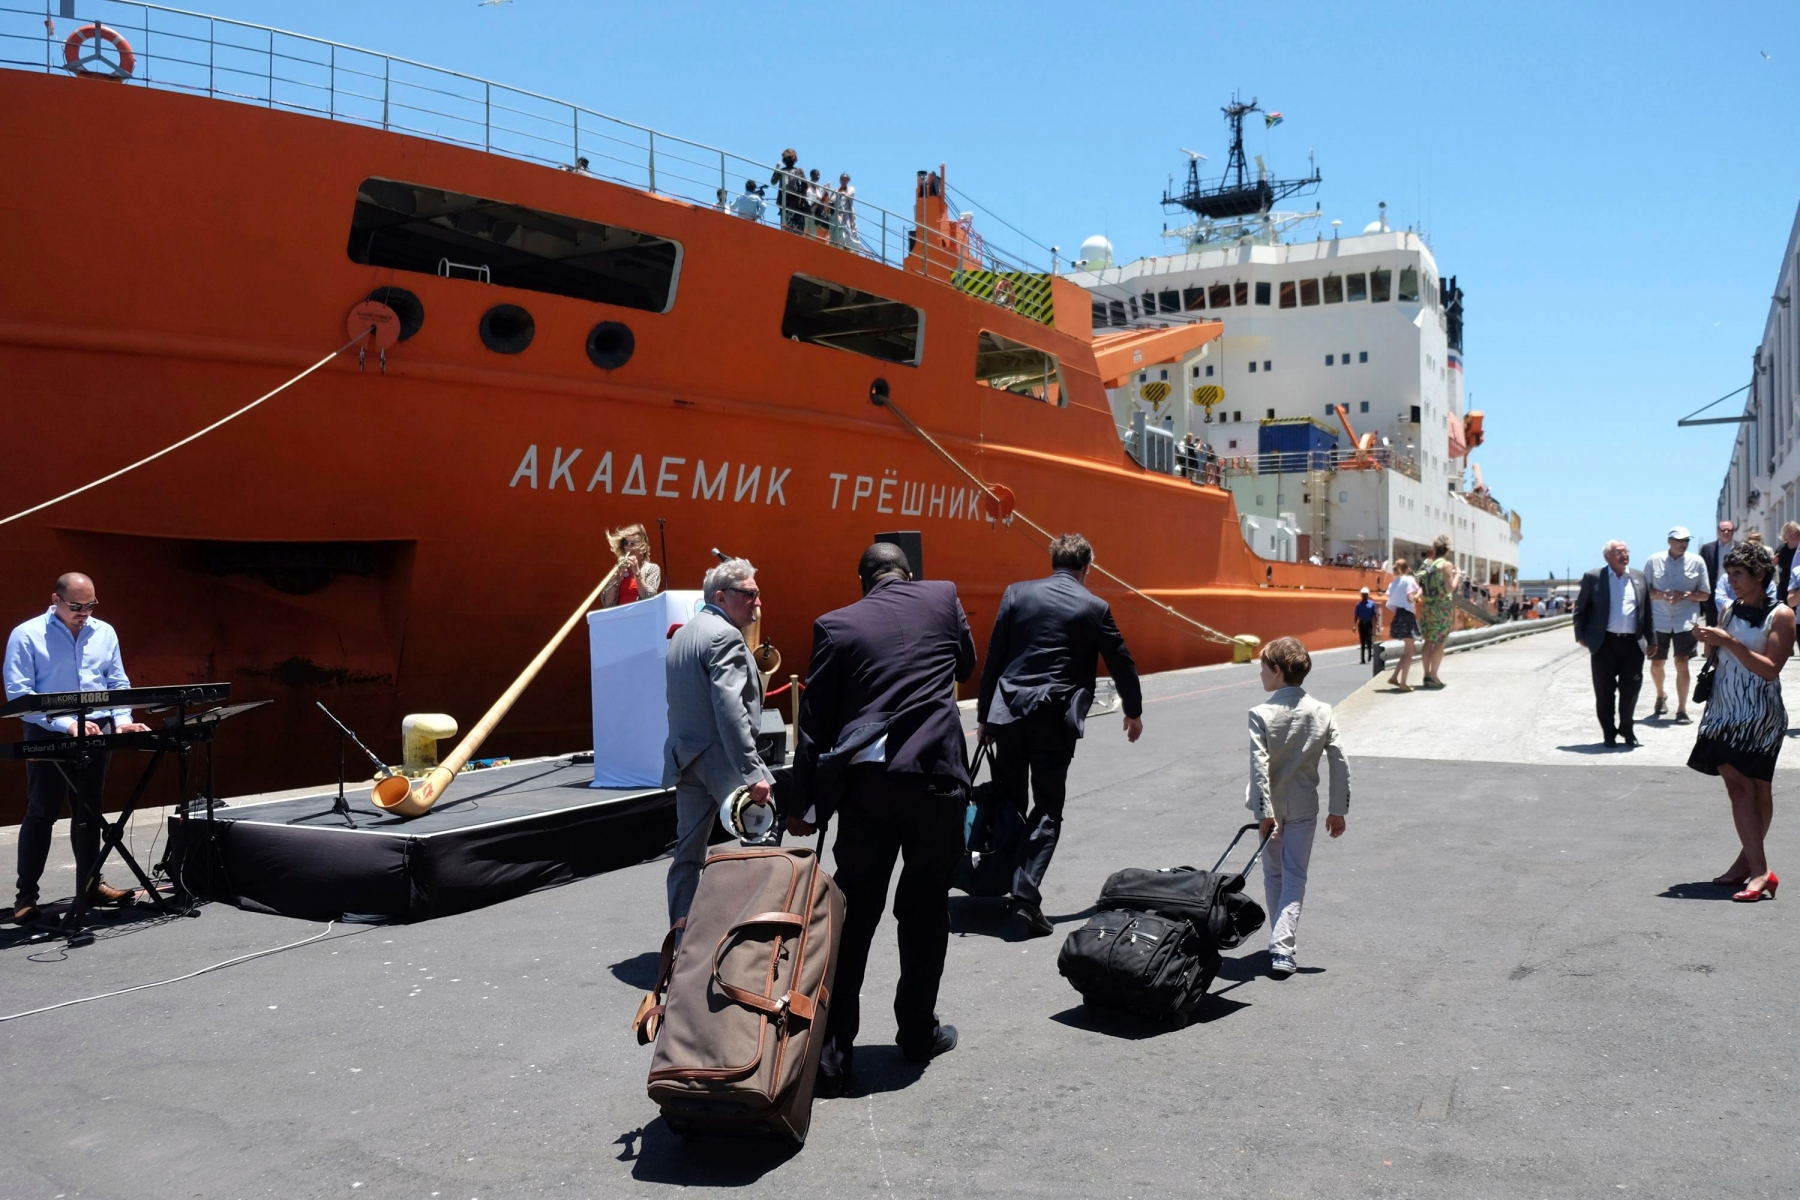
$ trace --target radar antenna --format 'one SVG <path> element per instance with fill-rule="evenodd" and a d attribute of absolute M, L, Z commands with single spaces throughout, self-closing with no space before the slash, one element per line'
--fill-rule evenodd
<path fill-rule="evenodd" d="M 1261 111 L 1257 97 L 1247 104 L 1235 99 L 1221 110 L 1232 129 L 1232 143 L 1224 173 L 1217 181 L 1201 182 L 1198 164 L 1205 159 L 1191 151 L 1184 151 L 1189 157 L 1186 185 L 1180 194 L 1165 193 L 1161 201 L 1167 211 L 1179 207 L 1206 222 L 1268 214 L 1276 202 L 1288 197 L 1308 193 L 1319 185 L 1321 178 L 1316 165 L 1308 178 L 1272 181 L 1258 156 L 1258 170 L 1254 179 L 1249 178 L 1243 142 L 1243 121 L 1248 114 Z"/>

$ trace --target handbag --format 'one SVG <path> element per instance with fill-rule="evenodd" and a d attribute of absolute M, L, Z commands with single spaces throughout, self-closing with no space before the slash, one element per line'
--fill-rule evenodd
<path fill-rule="evenodd" d="M 1691 698 L 1696 704 L 1708 704 L 1712 695 L 1719 651 L 1715 646 L 1708 650 L 1704 664 L 1693 683 L 1690 692 Z M 1730 619 L 1734 604 L 1728 604 L 1720 615 L 1719 626 L 1723 627 Z"/>

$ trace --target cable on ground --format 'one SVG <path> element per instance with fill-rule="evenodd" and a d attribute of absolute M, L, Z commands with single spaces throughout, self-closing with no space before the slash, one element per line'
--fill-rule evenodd
<path fill-rule="evenodd" d="M 177 977 L 133 986 L 109 992 L 68 1000 L 26 1011 L 0 1016 L 0 1024 L 84 1003 L 101 1000 L 184 981 L 234 965 L 302 946 L 322 939 L 329 935 L 337 922 L 328 921 L 324 930 L 310 937 L 283 945 L 232 958 Z"/>

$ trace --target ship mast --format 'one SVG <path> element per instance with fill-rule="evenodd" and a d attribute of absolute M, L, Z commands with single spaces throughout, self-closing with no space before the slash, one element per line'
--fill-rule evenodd
<path fill-rule="evenodd" d="M 1164 237 L 1179 238 L 1196 248 L 1251 239 L 1273 241 L 1280 230 L 1320 215 L 1318 210 L 1308 213 L 1275 213 L 1273 206 L 1285 198 L 1310 193 L 1322 180 L 1316 164 L 1308 177 L 1273 181 L 1259 155 L 1254 179 L 1250 177 L 1243 141 L 1243 122 L 1250 113 L 1262 111 L 1256 97 L 1246 104 L 1235 98 L 1221 110 L 1231 129 L 1231 145 L 1225 170 L 1218 180 L 1202 183 L 1198 167 L 1204 156 L 1190 152 L 1185 188 L 1179 193 L 1165 191 L 1161 201 L 1166 211 L 1181 210 L 1192 214 L 1197 220 L 1176 230 L 1165 230 Z"/>

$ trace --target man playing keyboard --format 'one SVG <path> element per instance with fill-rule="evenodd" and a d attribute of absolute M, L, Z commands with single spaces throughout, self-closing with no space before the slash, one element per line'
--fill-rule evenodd
<path fill-rule="evenodd" d="M 110 625 L 90 615 L 98 605 L 93 580 L 76 572 L 58 577 L 49 611 L 17 625 L 8 639 L 3 668 L 6 699 L 37 693 L 109 690 L 131 686 L 122 665 L 118 639 Z M 24 926 L 38 918 L 39 881 L 47 860 L 54 825 L 66 795 L 71 800 L 71 836 L 79 888 L 99 856 L 101 832 L 99 814 L 109 755 L 103 754 L 87 773 L 81 795 L 77 798 L 55 762 L 30 761 L 27 765 L 27 810 L 19 832 L 17 893 L 14 920 Z M 87 723 L 87 735 L 145 731 L 149 726 L 133 722 L 129 707 L 96 714 Z M 75 718 L 33 716 L 25 717 L 27 741 L 75 735 Z M 116 903 L 128 899 L 131 893 L 95 880 L 90 903 Z"/>

